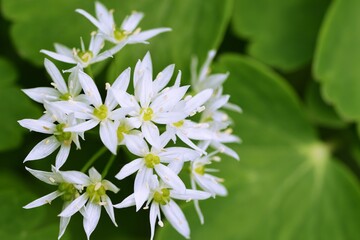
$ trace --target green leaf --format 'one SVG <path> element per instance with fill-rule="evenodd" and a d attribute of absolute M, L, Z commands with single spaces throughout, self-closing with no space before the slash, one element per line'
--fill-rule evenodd
<path fill-rule="evenodd" d="M 314 64 L 314 71 L 316 78 L 320 81 L 322 88 L 322 92 L 325 99 L 333 104 L 341 116 L 348 120 L 360 119 L 360 109 L 359 105 L 360 99 L 360 70 L 359 66 L 360 58 L 360 30 L 359 26 L 360 22 L 360 16 L 358 11 L 360 8 L 360 1 L 352 0 L 338 0 L 333 2 L 330 10 L 325 19 L 320 36 Z"/>
<path fill-rule="evenodd" d="M 133 68 L 138 59 L 142 59 L 147 51 L 151 52 L 153 62 L 155 69 L 155 74 L 171 63 L 175 63 L 177 68 L 183 72 L 183 81 L 189 81 L 189 71 L 191 58 L 194 56 L 201 56 L 200 62 L 202 62 L 210 49 L 216 49 L 222 41 L 231 13 L 232 1 L 228 0 L 221 1 L 215 0 L 208 0 L 205 5 L 203 0 L 163 0 L 159 1 L 129 1 L 125 3 L 123 7 L 144 12 L 145 16 L 141 25 L 143 29 L 147 29 L 161 27 L 168 27 L 172 28 L 172 32 L 164 33 L 150 40 L 150 45 L 135 45 L 126 47 L 116 56 L 116 60 L 111 66 L 109 70 L 109 81 L 113 81 L 117 77 L 119 73 L 130 65 Z"/>
<path fill-rule="evenodd" d="M 312 82 L 306 91 L 305 98 L 307 108 L 306 109 L 309 117 L 312 122 L 318 125 L 333 128 L 342 128 L 346 126 L 346 124 L 337 114 L 332 106 L 328 104 L 323 100 L 321 96 L 319 87 L 317 83 Z"/>
<path fill-rule="evenodd" d="M 227 70 L 231 73 L 225 87 L 225 93 L 230 93 L 232 102 L 241 105 L 243 112 L 242 116 L 232 115 L 236 125 L 234 132 L 243 138 L 243 145 L 234 147 L 241 156 L 241 161 L 237 162 L 231 159 L 223 159 L 218 176 L 224 177 L 230 195 L 226 197 L 207 200 L 200 203 L 205 217 L 205 224 L 201 227 L 194 209 L 191 205 L 184 209 L 192 230 L 191 240 L 205 239 L 288 240 L 355 240 L 360 238 L 360 230 L 358 226 L 360 219 L 360 194 L 359 183 L 351 172 L 340 163 L 332 158 L 329 147 L 317 139 L 312 128 L 306 120 L 295 94 L 283 79 L 264 66 L 253 60 L 235 55 L 221 56 L 218 66 L 221 71 Z M 183 239 L 168 223 L 157 235 L 157 239 Z"/>
<path fill-rule="evenodd" d="M 3 99 L 0 102 L 0 113 L 1 111 L 0 125 L 2 126 L 2 130 L 0 132 L 0 151 L 8 150 L 17 147 L 21 142 L 21 138 L 24 131 L 16 121 L 22 119 L 20 118 L 39 116 L 40 113 L 38 109 L 20 90 L 15 84 L 15 81 L 17 77 L 16 69 L 12 65 L 12 64 L 5 59 L 0 57 L 0 71 L 2 75 L 2 78 L 0 82 L 0 99 Z"/>
<path fill-rule="evenodd" d="M 310 62 L 313 55 L 318 30 L 324 14 L 330 0 L 291 0 L 293 1 L 283 0 L 274 1 L 268 0 L 260 0 L 255 3 L 251 0 L 237 0 L 235 5 L 233 17 L 233 25 L 235 33 L 240 37 L 244 37 L 250 41 L 248 49 L 249 54 L 268 64 L 285 71 L 292 71 Z"/>

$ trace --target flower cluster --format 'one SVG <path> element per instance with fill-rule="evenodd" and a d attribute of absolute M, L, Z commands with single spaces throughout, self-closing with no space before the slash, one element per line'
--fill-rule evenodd
<path fill-rule="evenodd" d="M 163 227 L 160 209 L 175 229 L 185 237 L 189 238 L 190 230 L 185 217 L 180 208 L 174 200 L 194 201 L 195 207 L 202 223 L 204 219 L 200 209 L 198 200 L 227 195 L 226 189 L 222 184 L 223 180 L 210 174 L 215 169 L 207 168 L 213 161 L 220 161 L 218 154 L 223 153 L 239 160 L 237 153 L 224 144 L 241 141 L 238 137 L 232 134 L 230 129 L 231 121 L 223 109 L 228 109 L 240 112 L 241 108 L 228 102 L 229 96 L 223 94 L 222 84 L 229 74 L 210 74 L 210 65 L 215 55 L 215 51 L 210 51 L 207 60 L 198 73 L 196 59 L 192 65 L 192 85 L 181 86 L 181 71 L 177 75 L 174 83 L 170 84 L 174 71 L 174 65 L 166 66 L 154 79 L 151 56 L 148 52 L 142 60 L 138 61 L 133 71 L 128 67 L 110 84 L 105 85 L 106 96 L 102 97 L 94 78 L 89 71 L 92 64 L 102 61 L 118 52 L 127 44 L 144 43 L 151 37 L 171 29 L 163 28 L 141 31 L 137 27 L 144 14 L 136 12 L 125 18 L 121 25 L 117 26 L 113 18 L 113 11 L 96 2 L 96 18 L 82 9 L 76 10 L 98 28 L 91 36 L 89 48 L 85 48 L 82 39 L 80 49 L 72 49 L 55 43 L 56 52 L 41 50 L 52 59 L 75 65 L 62 73 L 51 60 L 45 59 L 44 65 L 53 82 L 51 87 L 41 87 L 22 90 L 33 100 L 43 104 L 45 111 L 39 119 L 24 119 L 19 121 L 20 125 L 33 131 L 49 135 L 34 147 L 26 157 L 25 162 L 46 158 L 59 148 L 54 165 L 49 172 L 25 168 L 33 175 L 40 180 L 59 188 L 55 191 L 28 204 L 24 208 L 34 208 L 48 203 L 60 196 L 64 203 L 60 216 L 60 227 L 59 238 L 63 235 L 72 215 L 78 212 L 84 217 L 83 225 L 88 238 L 95 229 L 100 217 L 102 205 L 116 227 L 114 208 L 136 207 L 136 211 L 150 207 L 151 240 L 154 236 L 156 221 Z M 69 158 L 72 142 L 78 150 L 86 132 L 98 126 L 100 138 L 104 146 L 86 163 L 81 171 L 64 171 L 60 170 Z M 118 171 L 115 178 L 121 180 L 135 173 L 134 193 L 118 204 L 113 204 L 107 192 L 117 193 L 119 189 L 112 183 L 104 178 L 116 157 L 119 148 L 126 148 L 134 157 Z M 107 150 L 113 154 L 102 174 L 91 165 Z M 191 189 L 187 188 L 178 173 L 186 166 L 190 167 Z M 105 40 L 113 45 L 108 49 L 104 49 Z M 62 75 L 70 73 L 66 81 Z M 133 91 L 128 90 L 131 84 Z"/>

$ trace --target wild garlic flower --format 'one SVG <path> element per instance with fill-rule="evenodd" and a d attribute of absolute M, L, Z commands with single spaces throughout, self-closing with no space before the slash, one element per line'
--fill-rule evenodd
<path fill-rule="evenodd" d="M 82 136 L 82 132 L 68 132 L 64 131 L 65 128 L 70 127 L 76 125 L 79 121 L 75 118 L 73 114 L 68 115 L 62 114 L 50 103 L 45 103 L 44 105 L 47 110 L 47 114 L 52 117 L 44 117 L 40 119 L 27 119 L 19 120 L 18 123 L 23 127 L 28 129 L 31 131 L 52 135 L 44 139 L 35 146 L 25 158 L 24 162 L 29 161 L 35 160 L 42 159 L 48 156 L 52 153 L 57 149 L 60 148 L 60 149 L 56 157 L 55 164 L 56 169 L 59 169 L 66 161 L 69 155 L 72 143 L 74 142 L 77 148 L 80 149 L 79 136 Z"/>
<path fill-rule="evenodd" d="M 122 23 L 120 27 L 115 23 L 113 16 L 113 10 L 108 10 L 104 5 L 99 2 L 96 2 L 95 5 L 96 18 L 84 10 L 78 8 L 76 11 L 88 19 L 91 23 L 97 27 L 100 36 L 106 40 L 111 42 L 115 44 L 120 44 L 147 43 L 146 41 L 151 38 L 163 32 L 166 32 L 172 30 L 169 28 L 158 28 L 141 32 L 141 31 L 137 26 L 143 17 L 143 13 L 135 12 L 125 18 Z"/>
<path fill-rule="evenodd" d="M 159 147 L 161 145 L 159 127 L 155 124 L 171 124 L 182 120 L 187 116 L 185 112 L 174 110 L 175 107 L 184 96 L 189 86 L 178 87 L 178 86 L 163 89 L 169 82 L 173 72 L 174 66 L 170 65 L 161 72 L 153 82 L 152 64 L 150 55 L 148 52 L 141 62 L 140 59 L 135 66 L 133 83 L 134 85 L 134 96 L 122 90 L 112 90 L 114 98 L 115 98 L 121 107 L 134 109 L 128 113 L 129 119 L 136 128 L 141 127 L 141 131 L 146 140 L 152 145 Z"/>
<path fill-rule="evenodd" d="M 128 142 L 127 147 L 130 152 L 140 157 L 125 165 L 115 177 L 121 180 L 134 173 L 137 172 L 134 184 L 134 193 L 137 212 L 146 200 L 150 191 L 149 183 L 154 172 L 168 185 L 180 192 L 185 191 L 185 186 L 183 182 L 176 173 L 170 167 L 163 165 L 173 162 L 178 162 L 183 163 L 186 161 L 191 161 L 199 156 L 198 152 L 194 151 L 194 150 L 181 147 L 177 147 L 163 148 L 163 146 L 159 149 L 153 146 L 150 150 L 144 139 L 137 136 L 128 136 Z"/>
<path fill-rule="evenodd" d="M 76 212 L 80 211 L 84 218 L 83 222 L 83 226 L 86 233 L 88 240 L 90 236 L 95 229 L 99 221 L 101 213 L 101 207 L 103 206 L 115 226 L 117 226 L 115 219 L 113 206 L 112 202 L 110 198 L 106 193 L 107 191 L 111 191 L 116 194 L 119 190 L 114 184 L 107 180 L 102 179 L 101 174 L 94 168 L 89 168 L 89 176 L 86 176 L 80 179 L 73 179 L 77 181 L 81 180 L 79 184 L 85 188 L 84 193 L 71 202 L 59 215 L 61 217 L 70 217 L 76 213 Z"/>
<path fill-rule="evenodd" d="M 187 221 L 181 209 L 178 205 L 173 199 L 183 200 L 187 201 L 196 200 L 203 200 L 208 198 L 212 195 L 206 192 L 197 190 L 187 189 L 184 191 L 179 191 L 175 189 L 171 189 L 167 184 L 158 181 L 157 176 L 153 175 L 150 180 L 149 184 L 151 189 L 148 196 L 147 200 L 147 204 L 146 209 L 150 203 L 150 211 L 149 215 L 150 217 L 151 235 L 150 239 L 154 239 L 156 220 L 158 219 L 159 226 L 163 227 L 163 223 L 161 219 L 161 211 L 173 227 L 183 236 L 188 239 L 190 238 L 190 229 Z M 118 204 L 114 205 L 115 208 L 123 208 L 130 207 L 136 205 L 136 199 L 135 194 L 132 194 Z"/>
<path fill-rule="evenodd" d="M 227 192 L 226 188 L 222 185 L 223 179 L 214 176 L 208 173 L 217 172 L 217 169 L 208 168 L 212 161 L 220 161 L 220 158 L 215 155 L 219 153 L 216 151 L 204 156 L 198 158 L 191 162 L 190 170 L 191 182 L 192 189 L 196 190 L 198 184 L 203 191 L 210 193 L 214 197 L 217 195 L 222 196 L 226 196 Z M 204 222 L 204 218 L 200 208 L 198 200 L 194 200 L 194 204 L 202 225 Z"/>
<path fill-rule="evenodd" d="M 82 38 L 80 39 L 81 47 L 80 49 L 76 48 L 71 49 L 61 44 L 55 44 L 55 48 L 56 52 L 51 51 L 47 50 L 41 50 L 41 52 L 58 61 L 76 65 L 82 67 L 80 68 L 85 68 L 92 64 L 99 62 L 111 57 L 123 47 L 125 46 L 125 43 L 117 46 L 113 48 L 100 53 L 104 45 L 104 41 L 102 37 L 97 34 L 92 34 L 90 42 L 88 49 L 86 49 Z"/>
<path fill-rule="evenodd" d="M 92 78 L 84 72 L 79 71 L 79 81 L 91 105 L 79 104 L 74 104 L 71 102 L 62 102 L 58 103 L 64 112 L 68 114 L 73 113 L 77 118 L 87 120 L 84 122 L 74 126 L 68 127 L 64 129 L 67 132 L 84 132 L 89 130 L 100 124 L 100 137 L 105 146 L 115 155 L 118 143 L 117 136 L 117 130 L 113 120 L 123 119 L 125 116 L 131 109 L 127 108 L 116 108 L 118 105 L 110 91 L 108 91 L 104 103 L 103 102 L 100 94 Z M 121 73 L 111 87 L 113 89 L 125 91 L 129 83 L 130 77 L 130 67 Z M 109 84 L 106 88 L 110 88 Z"/>
<path fill-rule="evenodd" d="M 87 102 L 86 98 L 84 94 L 80 94 L 82 90 L 78 78 L 78 68 L 74 68 L 69 77 L 67 83 L 64 79 L 61 73 L 55 65 L 50 60 L 46 59 L 44 61 L 44 65 L 48 74 L 49 74 L 53 82 L 51 84 L 54 88 L 48 87 L 40 87 L 29 89 L 24 89 L 23 92 L 33 100 L 40 103 L 44 104 L 45 101 L 51 102 L 56 101 L 66 101 L 70 100 L 82 102 Z"/>
<path fill-rule="evenodd" d="M 61 197 L 64 202 L 63 209 L 64 209 L 75 199 L 80 196 L 80 192 L 82 188 L 79 184 L 81 184 L 81 180 L 87 177 L 86 175 L 80 172 L 74 171 L 59 171 L 54 167 L 52 165 L 52 172 L 48 172 L 30 169 L 31 168 L 26 168 L 31 174 L 40 180 L 48 184 L 58 186 L 57 190 L 38 199 L 24 206 L 25 209 L 35 208 L 46 204 L 50 204 L 55 198 Z M 60 227 L 58 239 L 60 239 L 64 233 L 69 223 L 71 217 L 60 217 Z"/>

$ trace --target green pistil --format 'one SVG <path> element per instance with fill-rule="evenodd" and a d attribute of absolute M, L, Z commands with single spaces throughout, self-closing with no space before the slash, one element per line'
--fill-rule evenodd
<path fill-rule="evenodd" d="M 170 198 L 170 192 L 167 188 L 163 188 L 162 190 L 161 188 L 161 192 L 157 191 L 155 192 L 153 197 L 154 201 L 162 205 L 166 205 L 169 202 Z"/>
<path fill-rule="evenodd" d="M 115 29 L 113 33 L 114 34 L 114 38 L 119 42 L 123 40 L 127 37 L 127 35 L 125 31 L 120 29 Z"/>
<path fill-rule="evenodd" d="M 79 194 L 77 190 L 72 183 L 68 183 L 62 182 L 64 183 L 60 183 L 58 187 L 58 190 L 64 194 L 60 196 L 62 197 L 63 201 L 71 201 L 75 199 L 75 198 L 79 196 Z"/>
<path fill-rule="evenodd" d="M 86 51 L 79 51 L 77 54 L 79 58 L 80 58 L 82 62 L 87 63 L 93 58 L 93 54 L 92 51 L 88 50 Z"/>
<path fill-rule="evenodd" d="M 103 120 L 107 118 L 108 113 L 108 109 L 106 105 L 102 105 L 98 108 L 95 108 L 93 112 L 93 113 L 99 120 Z"/>
<path fill-rule="evenodd" d="M 174 126 L 178 128 L 183 126 L 184 122 L 184 120 L 180 120 L 180 121 L 173 123 Z"/>
<path fill-rule="evenodd" d="M 146 155 L 144 159 L 145 159 L 145 163 L 146 167 L 150 168 L 154 168 L 154 166 L 160 163 L 160 158 L 157 156 L 150 153 Z"/>
<path fill-rule="evenodd" d="M 66 93 L 62 95 L 59 97 L 61 100 L 67 101 L 71 99 L 72 97 L 70 93 Z"/>
<path fill-rule="evenodd" d="M 63 123 L 61 124 L 56 125 L 54 133 L 54 135 L 59 142 L 62 142 L 67 145 L 70 145 L 72 141 L 72 133 L 70 132 L 64 132 L 64 130 L 63 129 L 67 127 L 67 125 Z"/>
<path fill-rule="evenodd" d="M 118 140 L 119 143 L 123 141 L 124 137 L 124 134 L 128 134 L 129 133 L 129 129 L 127 128 L 125 124 L 120 124 L 117 130 L 117 134 Z"/>
<path fill-rule="evenodd" d="M 140 114 L 143 114 L 143 120 L 146 121 L 150 121 L 152 119 L 153 115 L 153 110 L 150 108 L 143 108 L 142 110 L 141 108 Z"/>
<path fill-rule="evenodd" d="M 199 166 L 194 169 L 194 170 L 197 174 L 202 175 L 204 175 L 205 171 L 205 167 L 203 166 Z"/>
<path fill-rule="evenodd" d="M 87 193 L 89 197 L 90 201 L 91 201 L 98 204 L 101 202 L 101 197 L 105 195 L 106 194 L 106 190 L 104 186 L 100 183 L 96 183 L 98 184 L 93 184 L 88 186 L 86 190 Z"/>

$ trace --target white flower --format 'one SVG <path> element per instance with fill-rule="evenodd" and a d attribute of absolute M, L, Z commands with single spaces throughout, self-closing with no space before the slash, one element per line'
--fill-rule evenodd
<path fill-rule="evenodd" d="M 82 182 L 82 186 L 86 188 L 85 192 L 80 196 L 71 202 L 59 215 L 61 217 L 70 217 L 80 210 L 84 218 L 83 223 L 84 228 L 88 239 L 96 227 L 100 218 L 101 212 L 101 207 L 103 206 L 115 226 L 117 226 L 115 219 L 113 205 L 111 200 L 105 191 L 111 191 L 116 193 L 120 190 L 113 184 L 107 180 L 103 180 L 100 173 L 99 174 L 95 168 L 91 168 L 89 171 L 89 177 L 84 178 Z"/>
<path fill-rule="evenodd" d="M 90 42 L 89 47 L 90 48 L 86 49 L 83 41 L 81 38 L 81 49 L 77 49 L 75 48 L 71 49 L 63 45 L 59 44 L 55 44 L 55 48 L 56 52 L 45 50 L 41 50 L 41 52 L 59 61 L 71 64 L 75 64 L 81 67 L 81 68 L 85 68 L 92 64 L 102 61 L 110 57 L 121 49 L 125 44 L 121 44 L 111 49 L 105 51 L 101 53 L 100 52 L 104 45 L 104 41 L 103 38 L 96 34 L 96 35 L 92 34 Z"/>
<path fill-rule="evenodd" d="M 115 124 L 117 131 L 118 144 L 121 145 L 127 145 L 127 136 L 132 135 L 134 135 L 142 137 L 142 135 L 141 131 L 134 129 L 137 127 L 135 126 L 134 126 L 132 121 L 131 121 L 127 118 L 123 118 L 125 119 L 122 119 L 115 121 Z"/>
<path fill-rule="evenodd" d="M 99 34 L 105 39 L 113 43 L 117 44 L 126 43 L 130 44 L 137 43 L 146 43 L 146 39 L 147 40 L 163 32 L 169 31 L 172 29 L 166 28 L 158 28 L 141 32 L 140 29 L 135 29 L 143 17 L 143 13 L 135 12 L 125 18 L 119 28 L 114 21 L 113 14 L 113 10 L 108 10 L 104 5 L 99 2 L 95 3 L 96 18 L 91 15 L 87 12 L 81 9 L 77 9 L 76 11 L 85 17 L 93 24 L 98 28 Z"/>
<path fill-rule="evenodd" d="M 24 119 L 17 122 L 23 127 L 27 128 L 32 131 L 38 132 L 46 134 L 51 134 L 51 136 L 44 139 L 34 147 L 26 157 L 24 162 L 29 161 L 35 160 L 42 159 L 48 156 L 60 147 L 60 149 L 56 157 L 55 167 L 58 169 L 64 164 L 68 157 L 70 152 L 72 142 L 74 142 L 78 149 L 80 148 L 79 137 L 83 134 L 80 132 L 77 133 L 73 132 L 65 132 L 64 129 L 79 123 L 75 118 L 73 114 L 68 115 L 60 114 L 58 110 L 50 103 L 45 102 L 44 105 L 47 110 L 47 114 L 43 118 L 39 119 Z"/>
<path fill-rule="evenodd" d="M 153 82 L 152 77 L 152 64 L 150 56 L 148 52 L 142 61 L 139 60 L 135 68 L 133 81 L 135 92 L 135 97 L 122 90 L 112 91 L 115 98 L 121 107 L 130 108 L 134 110 L 128 113 L 130 116 L 129 121 L 133 121 L 133 125 L 137 128 L 141 127 L 141 131 L 146 139 L 150 144 L 158 147 L 161 145 L 159 141 L 159 128 L 153 123 L 162 124 L 169 124 L 180 121 L 187 116 L 185 112 L 173 110 L 174 108 L 183 97 L 188 89 L 188 86 L 178 87 L 176 86 L 162 90 L 169 82 L 174 70 L 174 64 L 167 67 L 160 73 Z M 179 76 L 176 82 L 181 81 Z"/>
<path fill-rule="evenodd" d="M 35 170 L 28 168 L 26 168 L 31 174 L 40 180 L 51 185 L 59 186 L 57 190 L 38 199 L 24 206 L 25 209 L 35 208 L 41 206 L 45 204 L 50 204 L 55 198 L 61 197 L 64 202 L 63 209 L 64 209 L 75 199 L 80 196 L 79 192 L 82 188 L 78 184 L 82 184 L 83 180 L 87 178 L 85 174 L 75 171 L 65 171 L 63 172 L 59 171 L 54 167 L 52 167 L 52 172 L 47 172 Z M 66 229 L 71 217 L 60 217 L 60 227 L 58 239 L 60 239 L 64 233 Z M 71 182 L 68 182 L 67 179 L 71 179 Z"/>
<path fill-rule="evenodd" d="M 80 94 L 81 88 L 78 78 L 78 68 L 74 68 L 70 75 L 68 79 L 68 85 L 65 81 L 57 67 L 49 60 L 45 58 L 44 63 L 45 67 L 52 80 L 52 84 L 54 88 L 48 87 L 40 87 L 29 89 L 24 89 L 23 92 L 36 102 L 43 103 L 46 101 L 65 101 L 70 100 L 82 102 L 86 102 L 86 97 L 82 94 Z"/>
<path fill-rule="evenodd" d="M 166 184 L 179 191 L 180 192 L 185 190 L 185 186 L 181 179 L 178 177 L 176 172 L 170 167 L 163 164 L 164 163 L 172 164 L 173 163 L 182 165 L 185 161 L 190 161 L 200 156 L 197 151 L 181 147 L 160 148 L 152 147 L 150 151 L 144 139 L 137 136 L 128 136 L 127 146 L 130 152 L 140 157 L 125 165 L 115 177 L 120 180 L 136 172 L 137 172 L 134 184 L 134 194 L 136 202 L 137 212 L 146 200 L 150 191 L 149 185 L 150 179 L 153 174 L 154 170 Z"/>
<path fill-rule="evenodd" d="M 162 228 L 163 224 L 161 220 L 161 210 L 167 219 L 174 228 L 183 236 L 188 239 L 190 238 L 190 229 L 187 221 L 181 209 L 173 199 L 186 200 L 184 201 L 199 200 L 203 200 L 208 198 L 211 196 L 209 193 L 201 191 L 187 189 L 184 191 L 178 192 L 180 191 L 174 189 L 170 189 L 167 185 L 163 183 L 159 183 L 156 176 L 152 176 L 150 186 L 151 184 L 151 191 L 148 196 L 148 204 L 151 203 L 150 208 L 150 212 L 151 240 L 154 238 L 155 230 L 156 220 L 159 219 L 158 223 Z M 116 208 L 124 208 L 136 205 L 136 201 L 135 194 L 132 194 L 122 201 L 122 202 L 113 206 Z"/>
<path fill-rule="evenodd" d="M 217 195 L 222 196 L 226 196 L 227 192 L 226 188 L 221 184 L 224 180 L 220 178 L 213 176 L 207 172 L 217 172 L 217 169 L 211 169 L 206 166 L 210 165 L 212 160 L 221 160 L 217 156 L 213 156 L 218 153 L 217 151 L 197 159 L 191 162 L 191 183 L 192 189 L 196 190 L 196 185 L 198 185 L 205 191 L 209 193 L 214 197 Z M 199 216 L 200 220 L 203 225 L 204 222 L 204 218 L 197 200 L 194 200 L 195 208 Z"/>
<path fill-rule="evenodd" d="M 67 113 L 73 113 L 77 118 L 84 119 L 89 119 L 88 121 L 65 129 L 65 131 L 74 132 L 84 132 L 91 129 L 100 124 L 100 137 L 105 146 L 115 155 L 118 143 L 116 126 L 113 120 L 119 120 L 125 117 L 125 115 L 131 110 L 126 108 L 119 108 L 115 109 L 118 105 L 109 90 L 103 104 L 99 91 L 92 78 L 80 70 L 79 75 L 79 81 L 88 99 L 92 106 L 81 104 L 73 104 L 70 102 L 62 102 L 58 104 Z M 130 68 L 128 68 L 116 79 L 111 88 L 124 91 L 127 89 L 130 79 Z"/>

